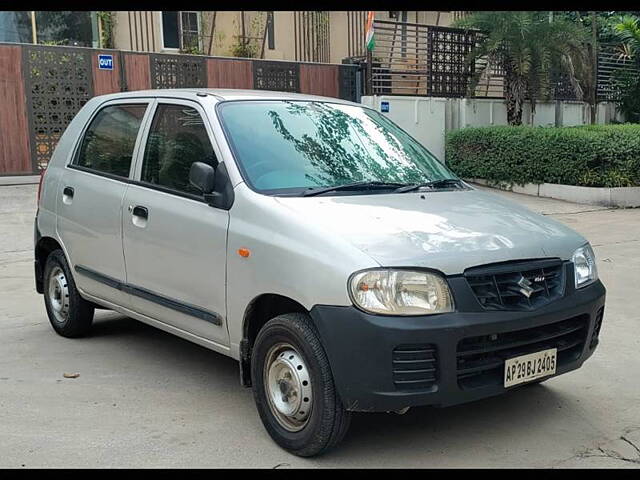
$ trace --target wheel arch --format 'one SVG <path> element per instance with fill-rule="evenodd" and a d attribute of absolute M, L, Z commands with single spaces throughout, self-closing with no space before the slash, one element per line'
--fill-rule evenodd
<path fill-rule="evenodd" d="M 251 387 L 251 382 L 250 363 L 254 342 L 262 326 L 271 319 L 279 315 L 296 312 L 309 314 L 309 311 L 299 302 L 294 299 L 283 295 L 271 293 L 259 295 L 250 301 L 245 310 L 242 328 L 242 339 L 240 343 L 240 378 L 242 386 Z"/>
<path fill-rule="evenodd" d="M 34 254 L 35 258 L 35 273 L 36 289 L 38 293 L 43 294 L 44 292 L 44 269 L 47 258 L 52 252 L 58 249 L 64 252 L 64 250 L 59 242 L 55 238 L 44 236 L 39 239 L 35 246 L 35 250 Z"/>

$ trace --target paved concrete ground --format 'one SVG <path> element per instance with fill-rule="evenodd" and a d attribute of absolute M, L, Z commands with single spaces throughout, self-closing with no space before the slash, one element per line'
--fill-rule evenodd
<path fill-rule="evenodd" d="M 640 210 L 607 210 L 503 192 L 499 193 L 570 225 L 591 240 L 599 259 L 600 275 L 608 289 L 608 300 L 600 347 L 583 368 L 540 385 L 512 391 L 506 395 L 448 409 L 416 408 L 401 416 L 394 414 L 356 414 L 346 440 L 335 451 L 316 459 L 299 459 L 281 450 L 268 438 L 254 407 L 251 391 L 240 387 L 235 361 L 130 319 L 112 313 L 98 312 L 92 337 L 72 341 L 54 334 L 46 317 L 42 297 L 34 292 L 32 268 L 32 224 L 35 206 L 35 186 L 0 186 L 0 467 L 336 467 L 592 467 L 640 467 L 640 275 Z M 79 372 L 78 379 L 63 378 L 64 372 Z"/>

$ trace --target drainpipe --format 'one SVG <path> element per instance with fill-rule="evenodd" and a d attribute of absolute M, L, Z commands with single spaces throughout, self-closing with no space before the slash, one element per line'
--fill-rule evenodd
<path fill-rule="evenodd" d="M 214 11 L 211 26 L 210 34 L 210 38 L 208 50 L 208 55 L 212 55 L 212 50 L 214 34 L 215 30 L 216 22 L 217 11 Z"/>
<path fill-rule="evenodd" d="M 33 44 L 37 44 L 37 35 L 36 24 L 35 11 L 31 11 L 31 16 L 32 36 L 32 42 Z"/>
<path fill-rule="evenodd" d="M 559 127 L 562 126 L 562 106 L 560 100 L 556 99 L 555 100 L 555 119 L 554 123 L 555 127 Z M 549 11 L 549 23 L 553 23 L 553 11 Z"/>
<path fill-rule="evenodd" d="M 591 11 L 592 21 L 592 55 L 593 75 L 594 73 L 590 113 L 590 120 L 591 124 L 596 124 L 597 106 L 597 80 L 598 58 L 597 33 L 597 27 L 596 23 L 597 19 L 596 11 Z"/>
<path fill-rule="evenodd" d="M 243 11 L 241 11 L 241 17 L 242 37 L 242 43 L 243 47 L 246 46 L 246 40 L 245 21 L 245 12 Z"/>

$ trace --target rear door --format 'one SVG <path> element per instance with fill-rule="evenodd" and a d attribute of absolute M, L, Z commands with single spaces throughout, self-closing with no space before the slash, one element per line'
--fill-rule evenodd
<path fill-rule="evenodd" d="M 117 287 L 126 280 L 122 243 L 122 203 L 133 168 L 133 159 L 138 147 L 142 124 L 150 101 L 127 99 L 104 104 L 95 112 L 80 138 L 69 165 L 65 168 L 58 186 L 57 199 L 57 229 L 74 272 L 74 278 L 81 291 L 102 299 L 124 306 L 128 306 L 128 295 Z"/>
<path fill-rule="evenodd" d="M 226 243 L 229 212 L 209 206 L 198 191 L 189 184 L 189 170 L 194 161 L 206 162 L 217 168 L 219 152 L 204 111 L 197 102 L 159 98 L 149 121 L 134 178 L 125 195 L 123 214 L 123 241 L 127 275 L 133 310 L 224 346 L 228 345 L 225 296 L 226 258 Z"/>

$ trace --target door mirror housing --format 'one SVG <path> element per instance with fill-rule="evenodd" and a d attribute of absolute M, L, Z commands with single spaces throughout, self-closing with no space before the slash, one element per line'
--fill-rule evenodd
<path fill-rule="evenodd" d="M 204 194 L 209 194 L 213 192 L 215 184 L 215 171 L 212 166 L 203 162 L 195 162 L 190 166 L 189 179 L 189 183 Z"/>
<path fill-rule="evenodd" d="M 229 210 L 233 203 L 234 197 L 234 193 L 226 167 L 224 163 L 219 163 L 216 169 L 204 162 L 195 162 L 190 166 L 189 179 L 190 183 L 196 188 L 203 193 L 204 200 L 211 206 L 222 209 Z"/>

